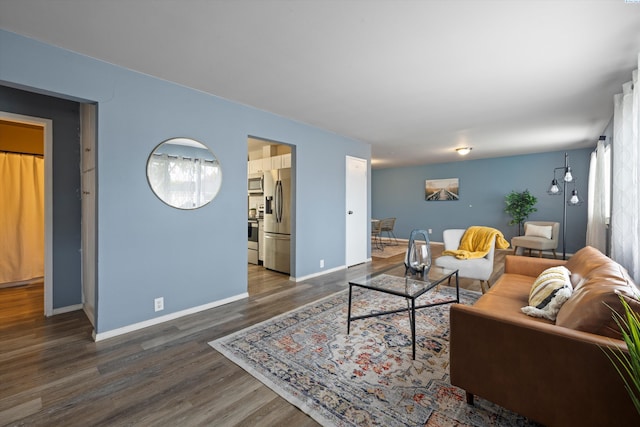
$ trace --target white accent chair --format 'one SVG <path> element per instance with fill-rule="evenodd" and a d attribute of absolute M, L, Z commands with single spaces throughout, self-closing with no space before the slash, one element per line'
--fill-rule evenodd
<path fill-rule="evenodd" d="M 437 257 L 434 264 L 449 271 L 458 270 L 459 277 L 463 277 L 481 281 L 480 282 L 482 293 L 485 293 L 490 285 L 489 279 L 493 271 L 494 264 L 495 244 L 494 238 L 489 252 L 485 257 L 472 259 L 458 259 L 454 256 L 448 255 Z M 448 229 L 443 231 L 444 250 L 456 250 L 460 247 L 460 242 L 466 230 L 467 229 Z M 487 287 L 485 290 L 485 283 Z"/>
<path fill-rule="evenodd" d="M 531 250 L 538 250 L 538 257 L 542 257 L 542 250 L 552 250 L 555 259 L 557 258 L 556 251 L 559 241 L 559 222 L 537 221 L 528 221 L 524 223 L 525 236 L 514 236 L 511 240 L 511 244 L 514 249 L 513 255 L 517 255 L 517 248 L 523 248 L 523 256 L 524 254 L 524 249 L 529 249 L 529 256 L 531 256 Z M 537 228 L 529 227 L 531 225 L 537 226 Z M 545 229 L 549 229 L 547 235 Z M 528 231 L 534 230 L 533 233 Z"/>

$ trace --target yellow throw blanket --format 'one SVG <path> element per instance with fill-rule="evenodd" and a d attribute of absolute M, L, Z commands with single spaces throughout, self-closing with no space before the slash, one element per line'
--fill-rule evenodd
<path fill-rule="evenodd" d="M 482 258 L 488 254 L 491 248 L 491 245 L 495 237 L 495 247 L 501 249 L 505 249 L 509 247 L 509 242 L 506 241 L 501 231 L 490 227 L 480 226 L 470 226 L 465 232 L 461 239 L 458 250 L 447 250 L 443 251 L 443 255 L 452 255 L 459 259 L 465 259 Z"/>

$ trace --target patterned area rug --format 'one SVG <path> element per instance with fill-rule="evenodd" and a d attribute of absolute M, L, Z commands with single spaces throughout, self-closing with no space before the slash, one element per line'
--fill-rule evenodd
<path fill-rule="evenodd" d="M 324 426 L 519 426 L 535 425 L 524 418 L 478 397 L 474 406 L 466 405 L 464 391 L 449 384 L 448 366 L 449 304 L 419 310 L 416 315 L 416 360 L 411 359 L 411 339 L 408 314 L 400 313 L 353 321 L 350 335 L 346 334 L 348 295 L 346 290 L 210 343 L 213 347 Z M 354 288 L 352 316 L 374 311 L 406 307 L 406 301 L 400 297 Z M 423 303 L 455 297 L 455 289 L 443 286 L 424 295 L 417 301 Z M 479 293 L 461 290 L 461 303 L 472 304 L 478 297 Z"/>

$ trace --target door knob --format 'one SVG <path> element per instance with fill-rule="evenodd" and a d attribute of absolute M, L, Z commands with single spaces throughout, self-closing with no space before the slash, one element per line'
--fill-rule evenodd
<path fill-rule="evenodd" d="M 348 213 L 349 215 L 353 214 L 353 211 L 349 210 Z"/>

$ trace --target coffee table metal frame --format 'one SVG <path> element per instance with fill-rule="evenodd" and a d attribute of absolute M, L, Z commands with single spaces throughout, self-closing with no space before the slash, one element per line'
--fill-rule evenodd
<path fill-rule="evenodd" d="M 403 277 L 388 275 L 384 274 L 387 270 L 349 282 L 349 295 L 347 329 L 347 334 L 349 335 L 351 321 L 408 311 L 410 321 L 412 340 L 412 357 L 415 361 L 415 346 L 416 342 L 415 337 L 415 311 L 419 309 L 453 303 L 460 303 L 458 270 L 445 273 L 440 277 L 434 280 L 428 278 L 424 279 L 418 279 L 411 277 Z M 378 312 L 355 316 L 351 316 L 352 308 L 352 295 L 353 287 L 358 287 L 388 294 L 404 297 L 407 302 L 407 308 Z M 419 297 L 442 283 L 446 280 L 450 283 L 450 281 L 455 275 L 456 298 L 454 299 L 416 306 L 416 301 Z M 376 285 L 376 279 L 382 276 L 388 276 L 404 282 L 404 291 Z M 409 286 L 416 291 L 409 292 Z"/>

